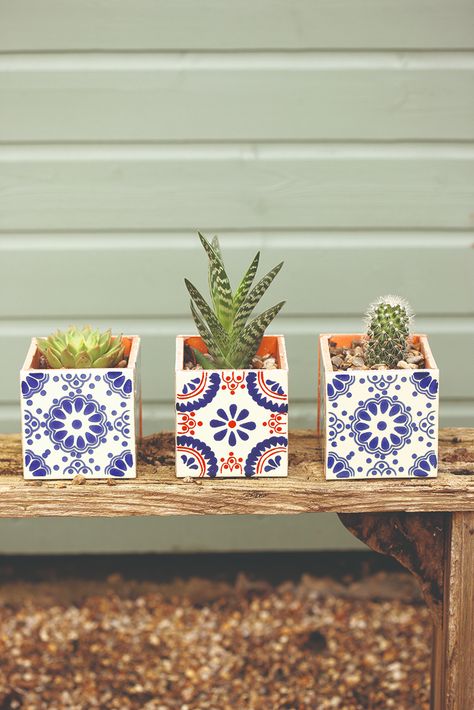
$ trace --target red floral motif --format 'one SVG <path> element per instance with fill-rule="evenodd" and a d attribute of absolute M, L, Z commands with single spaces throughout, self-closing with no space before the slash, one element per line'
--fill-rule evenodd
<path fill-rule="evenodd" d="M 220 472 L 222 474 L 227 474 L 231 473 L 238 474 L 242 474 L 242 463 L 243 459 L 241 457 L 237 458 L 232 451 L 230 452 L 227 459 L 223 457 L 219 460 L 221 461 Z"/>
<path fill-rule="evenodd" d="M 196 422 L 195 416 L 195 412 L 191 412 L 187 413 L 178 413 L 178 434 L 186 434 L 193 435 L 195 434 L 196 426 L 202 426 L 202 421 Z"/>
<path fill-rule="evenodd" d="M 263 423 L 263 426 L 268 426 L 268 430 L 270 434 L 281 434 L 286 432 L 286 414 L 272 413 L 268 421 Z"/>
<path fill-rule="evenodd" d="M 245 389 L 246 386 L 244 382 L 244 373 L 238 373 L 235 371 L 231 371 L 229 375 L 229 371 L 222 371 L 221 378 L 224 384 L 220 385 L 222 390 L 228 389 L 230 394 L 233 396 L 238 388 Z"/>

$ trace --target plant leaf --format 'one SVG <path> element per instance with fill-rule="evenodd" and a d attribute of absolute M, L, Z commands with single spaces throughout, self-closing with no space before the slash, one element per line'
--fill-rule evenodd
<path fill-rule="evenodd" d="M 214 339 L 206 324 L 197 310 L 192 299 L 190 305 L 192 315 L 200 335 L 207 347 L 209 353 L 212 357 L 214 361 L 214 368 L 219 367 L 233 367 L 228 362 L 227 358 L 224 351 L 218 343 Z"/>
<path fill-rule="evenodd" d="M 257 351 L 265 331 L 268 326 L 279 312 L 285 303 L 285 301 L 283 301 L 268 309 L 254 319 L 243 329 L 229 354 L 229 358 L 233 363 L 238 363 L 237 368 L 244 368 L 248 366 Z"/>
<path fill-rule="evenodd" d="M 230 328 L 233 314 L 232 293 L 229 279 L 225 270 L 220 251 L 216 252 L 212 245 L 208 242 L 202 234 L 198 233 L 200 239 L 209 259 L 209 287 L 216 315 L 223 328 L 227 330 Z"/>
<path fill-rule="evenodd" d="M 201 365 L 203 369 L 207 370 L 208 369 L 213 369 L 213 364 L 210 360 L 209 358 L 208 358 L 196 348 L 193 347 L 192 349 L 194 353 L 197 363 Z"/>
<path fill-rule="evenodd" d="M 283 261 L 265 275 L 250 292 L 248 296 L 244 301 L 235 315 L 233 323 L 233 337 L 236 337 L 241 331 L 258 302 L 262 297 L 272 282 L 275 277 L 279 272 L 283 265 Z"/>
<path fill-rule="evenodd" d="M 258 267 L 260 255 L 260 252 L 257 252 L 241 282 L 239 285 L 233 298 L 233 306 L 234 312 L 236 314 L 247 296 L 254 279 Z"/>
<path fill-rule="evenodd" d="M 206 323 L 207 327 L 216 343 L 222 345 L 226 338 L 226 334 L 216 316 L 203 297 L 195 286 L 187 279 L 184 280 L 188 291 L 195 305 L 199 310 Z"/>

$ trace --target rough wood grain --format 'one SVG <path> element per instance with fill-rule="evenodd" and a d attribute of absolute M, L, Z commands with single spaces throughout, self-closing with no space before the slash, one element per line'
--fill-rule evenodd
<path fill-rule="evenodd" d="M 464 513 L 456 512 L 451 515 L 451 530 L 449 546 L 446 557 L 443 626 L 441 662 L 441 689 L 440 696 L 445 700 L 435 710 L 464 710 L 474 707 L 474 537 L 474 513 Z"/>
<path fill-rule="evenodd" d="M 411 572 L 418 581 L 426 602 L 432 613 L 436 624 L 441 624 L 443 608 L 444 556 L 446 530 L 449 525 L 448 514 L 442 513 L 364 513 L 360 514 L 340 514 L 339 516 L 344 525 L 351 533 L 364 542 L 373 550 L 393 557 Z"/>
<path fill-rule="evenodd" d="M 22 477 L 21 448 L 19 435 L 0 436 L 0 517 L 63 516 L 106 517 L 142 515 L 270 514 L 293 514 L 309 512 L 334 512 L 343 513 L 404 511 L 417 512 L 440 511 L 474 511 L 474 429 L 445 429 L 440 432 L 440 474 L 437 479 L 417 480 L 325 481 L 319 440 L 312 431 L 293 432 L 290 436 L 290 475 L 287 479 L 257 480 L 252 479 L 219 481 L 193 479 L 178 481 L 174 473 L 174 439 L 172 434 L 166 433 L 145 438 L 139 450 L 138 479 L 111 485 L 102 481 L 90 481 L 80 486 L 67 482 L 25 482 Z"/>

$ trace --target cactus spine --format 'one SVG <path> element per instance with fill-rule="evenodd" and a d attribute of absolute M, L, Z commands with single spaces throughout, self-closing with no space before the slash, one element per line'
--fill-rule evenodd
<path fill-rule="evenodd" d="M 383 363 L 392 369 L 396 368 L 399 361 L 405 359 L 409 346 L 410 326 L 412 319 L 412 313 L 408 302 L 396 296 L 386 296 L 380 298 L 369 306 L 366 320 L 367 326 L 366 363 L 369 367 Z"/>

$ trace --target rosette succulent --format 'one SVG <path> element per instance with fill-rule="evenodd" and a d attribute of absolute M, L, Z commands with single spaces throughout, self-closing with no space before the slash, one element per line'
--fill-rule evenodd
<path fill-rule="evenodd" d="M 38 348 L 46 360 L 50 368 L 112 368 L 124 364 L 124 354 L 125 350 L 121 336 L 113 336 L 110 329 L 104 332 L 92 329 L 89 325 L 80 329 L 72 326 L 66 331 L 57 331 L 46 338 L 42 338 L 37 341 Z"/>
<path fill-rule="evenodd" d="M 249 319 L 256 306 L 282 267 L 283 262 L 276 266 L 264 276 L 252 287 L 259 263 L 260 253 L 256 254 L 237 289 L 233 292 L 224 265 L 218 238 L 214 237 L 211 243 L 199 232 L 199 237 L 209 259 L 208 278 L 212 308 L 198 290 L 189 280 L 185 279 L 185 283 L 191 298 L 191 312 L 199 333 L 205 344 L 212 359 L 207 358 L 194 348 L 195 359 L 206 369 L 244 369 L 249 367 L 253 358 L 257 351 L 266 328 L 284 305 L 284 300 L 250 320 Z"/>
<path fill-rule="evenodd" d="M 365 357 L 367 365 L 371 366 L 384 363 L 390 368 L 396 368 L 398 362 L 405 359 L 409 348 L 410 327 L 413 316 L 411 309 L 407 301 L 397 296 L 383 296 L 369 306 L 366 318 L 367 326 L 367 339 Z"/>

